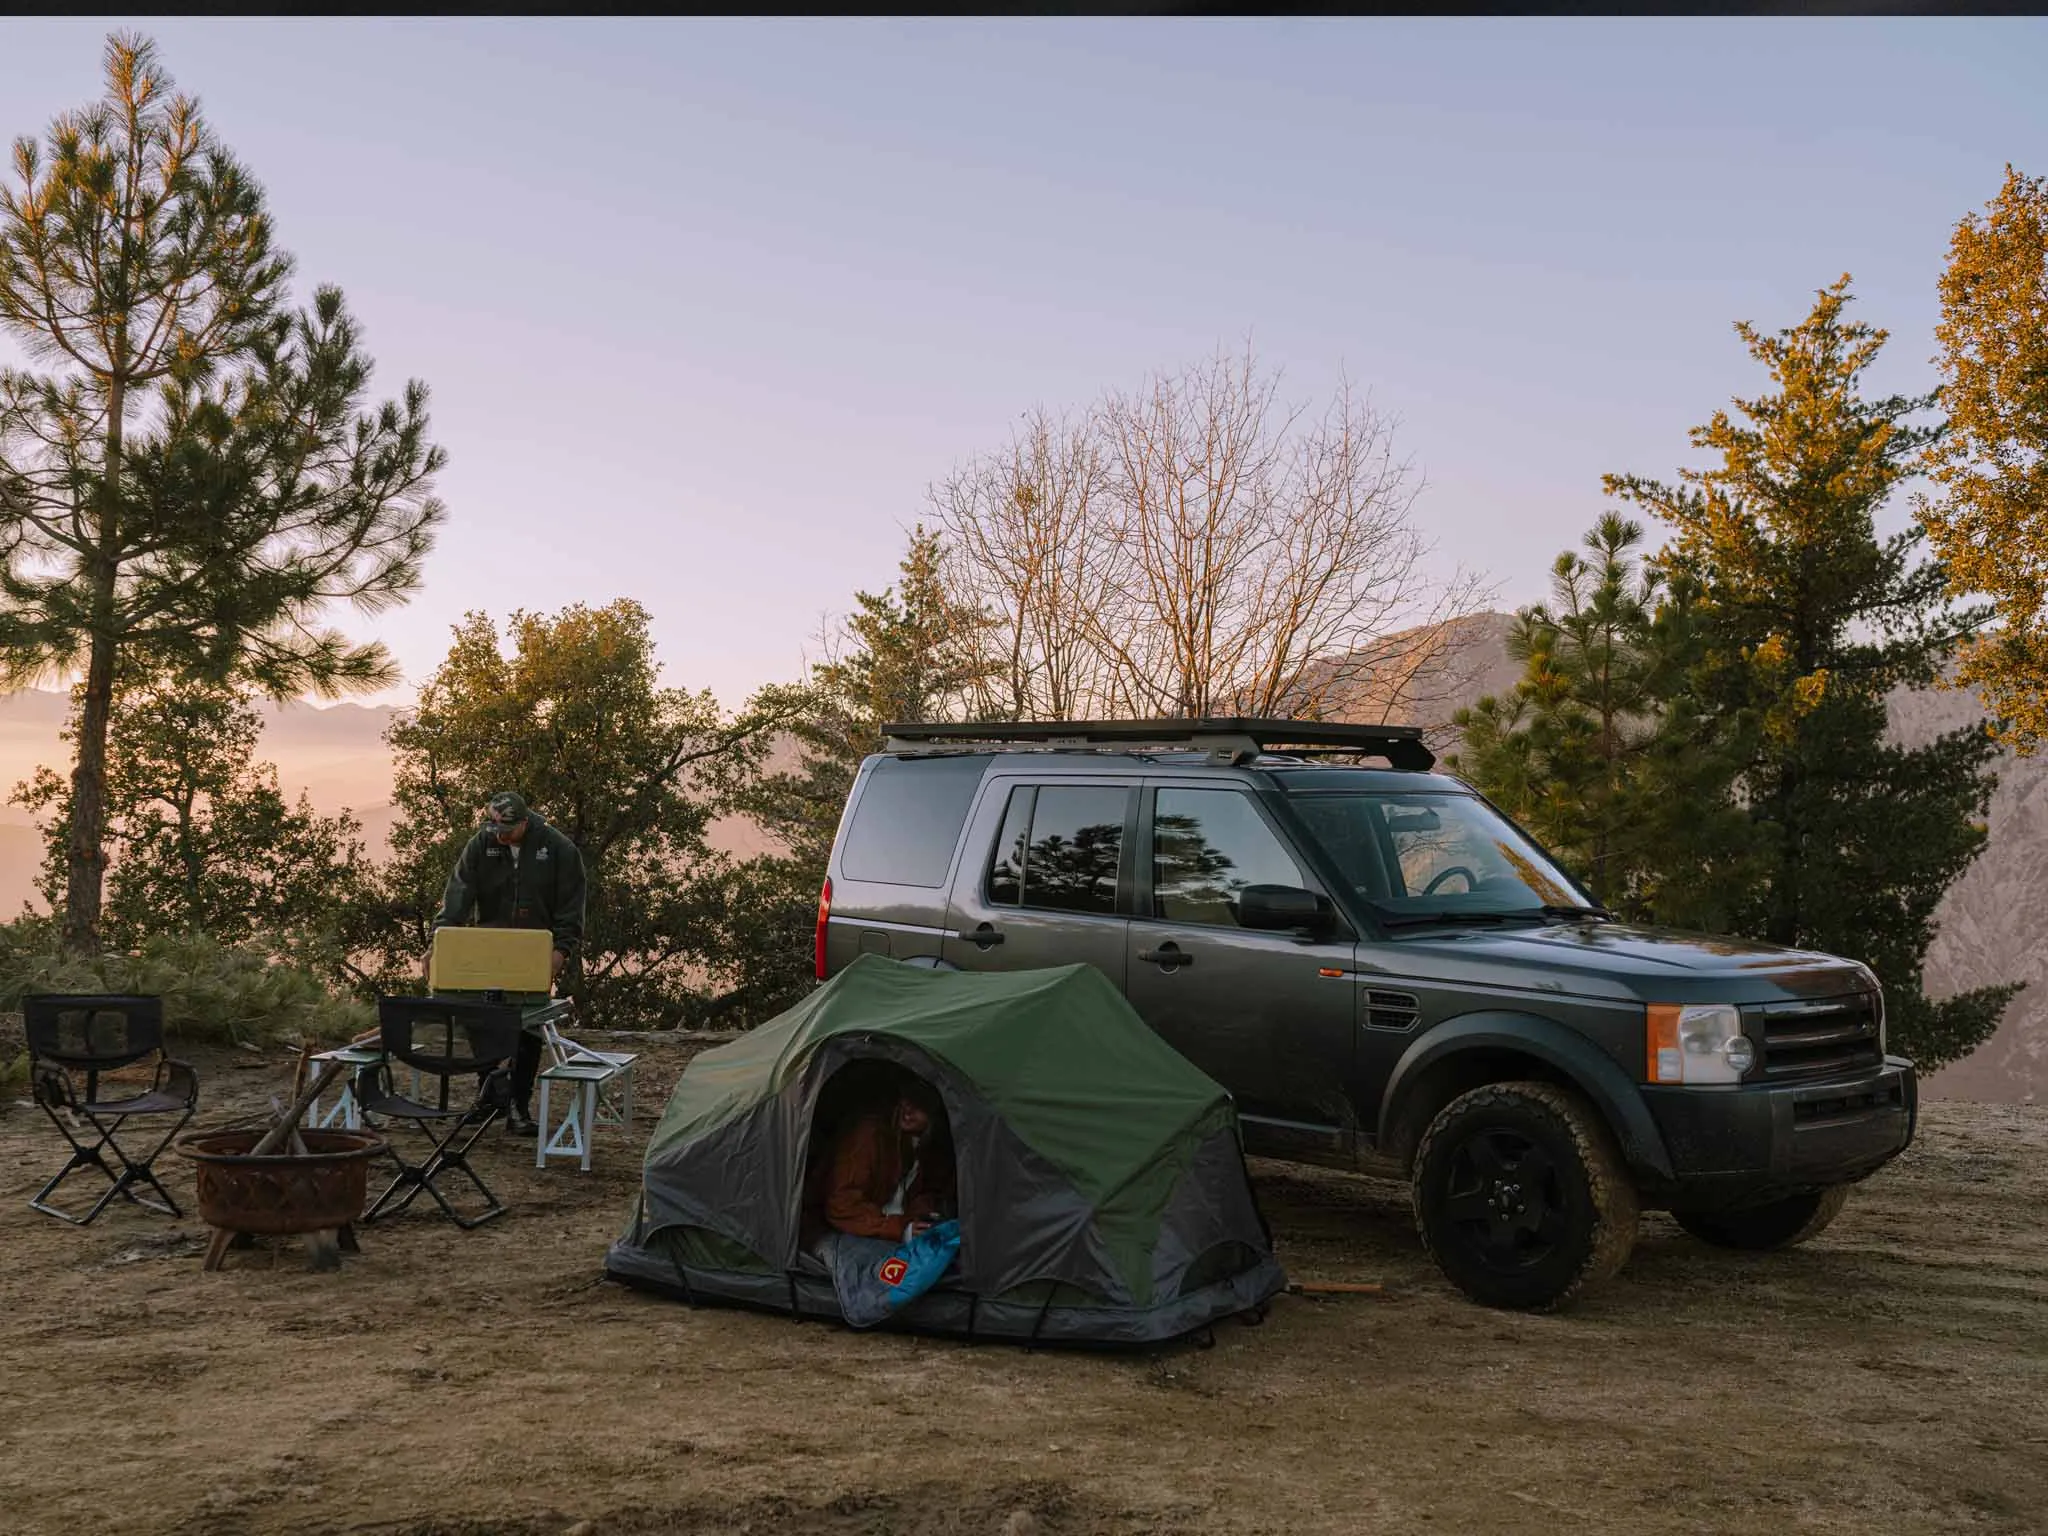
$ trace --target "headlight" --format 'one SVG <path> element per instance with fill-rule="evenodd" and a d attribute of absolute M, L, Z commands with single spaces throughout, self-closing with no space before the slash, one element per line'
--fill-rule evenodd
<path fill-rule="evenodd" d="M 1742 1032 L 1740 1011 L 1732 1005 L 1652 1005 L 1647 1009 L 1646 1081 L 1656 1084 L 1695 1086 L 1730 1086 L 1738 1083 L 1756 1062 L 1755 1044 Z"/>
<path fill-rule="evenodd" d="M 1867 981 L 1872 998 L 1872 1006 L 1876 1016 L 1881 1057 L 1888 1053 L 1886 1006 L 1882 986 L 1872 969 L 1859 963 L 1857 967 Z"/>

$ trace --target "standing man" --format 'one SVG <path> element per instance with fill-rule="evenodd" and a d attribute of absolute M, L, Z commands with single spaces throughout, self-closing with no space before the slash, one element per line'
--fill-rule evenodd
<path fill-rule="evenodd" d="M 465 846 L 448 881 L 435 927 L 469 924 L 550 930 L 553 940 L 551 987 L 582 940 L 587 879 L 580 851 L 572 840 L 531 812 L 520 794 L 502 791 L 490 797 L 483 826 Z M 523 1030 L 512 1072 L 513 1103 L 507 1117 L 508 1131 L 515 1136 L 533 1136 L 537 1130 L 530 1116 L 531 1097 L 540 1063 L 541 1041 Z"/>

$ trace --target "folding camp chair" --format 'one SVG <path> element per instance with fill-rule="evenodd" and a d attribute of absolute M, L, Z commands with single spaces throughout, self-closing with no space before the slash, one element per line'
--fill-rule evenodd
<path fill-rule="evenodd" d="M 69 1161 L 29 1202 L 32 1208 L 80 1226 L 92 1222 L 117 1195 L 166 1215 L 181 1217 L 182 1211 L 152 1171 L 152 1164 L 193 1116 L 199 1094 L 195 1069 L 163 1053 L 162 1004 L 158 997 L 99 995 L 29 995 L 22 1003 L 35 1099 L 73 1148 Z M 48 1202 L 70 1173 L 92 1166 L 110 1179 L 110 1186 L 83 1216 L 73 1215 Z M 130 1118 L 178 1116 L 159 1142 L 138 1160 L 119 1144 L 117 1135 Z M 159 1057 L 151 1084 L 141 1092 L 107 1097 L 101 1077 L 136 1064 L 153 1054 Z M 119 1162 L 118 1174 L 105 1158 L 108 1152 Z M 156 1199 L 137 1192 L 141 1185 L 155 1191 Z"/>
<path fill-rule="evenodd" d="M 362 1112 L 414 1123 L 431 1145 L 423 1162 L 410 1165 L 398 1152 L 395 1138 L 386 1138 L 389 1155 L 400 1171 L 362 1218 L 366 1222 L 405 1211 L 423 1188 L 451 1220 L 467 1231 L 504 1212 L 505 1206 L 467 1160 L 469 1151 L 510 1100 L 502 1065 L 515 1055 L 521 1030 L 520 1012 L 508 1005 L 442 998 L 388 997 L 379 999 L 380 1043 L 386 1059 L 359 1068 L 352 1094 Z M 487 1203 L 481 1214 L 469 1218 L 458 1212 L 436 1182 L 451 1171 L 465 1174 Z M 439 1079 L 435 1103 L 423 1103 L 396 1093 L 392 1078 L 394 1063 L 411 1069 L 420 1079 Z M 451 1085 L 456 1078 L 483 1080 L 474 1102 L 451 1107 Z"/>

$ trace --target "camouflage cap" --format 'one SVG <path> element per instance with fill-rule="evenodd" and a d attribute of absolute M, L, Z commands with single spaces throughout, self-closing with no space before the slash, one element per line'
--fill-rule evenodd
<path fill-rule="evenodd" d="M 528 818 L 528 808 L 523 798 L 516 793 L 507 791 L 493 794 L 487 803 L 490 816 L 501 823 L 515 824 Z"/>

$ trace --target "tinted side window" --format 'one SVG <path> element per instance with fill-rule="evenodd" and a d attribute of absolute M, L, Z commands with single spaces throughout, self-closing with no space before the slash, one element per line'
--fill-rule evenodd
<path fill-rule="evenodd" d="M 1030 786 L 1017 786 L 1010 791 L 1004 818 L 993 849 L 985 887 L 986 898 L 992 905 L 1021 906 L 1029 821 L 1034 791 Z"/>
<path fill-rule="evenodd" d="M 975 755 L 917 759 L 881 758 L 870 770 L 846 832 L 840 854 L 840 869 L 848 879 L 901 885 L 943 887 L 958 839 L 989 756 Z"/>
<path fill-rule="evenodd" d="M 1115 914 L 1124 825 L 1131 791 L 1109 786 L 1048 785 L 1013 789 L 991 858 L 986 887 L 990 902 L 1032 908 L 1111 915 Z"/>
<path fill-rule="evenodd" d="M 1168 921 L 1231 927 L 1237 926 L 1236 895 L 1250 884 L 1271 884 L 1300 887 L 1306 883 L 1297 864 L 1245 795 L 1233 791 L 1160 789 L 1156 792 L 1153 822 L 1153 898 L 1155 915 Z"/>

